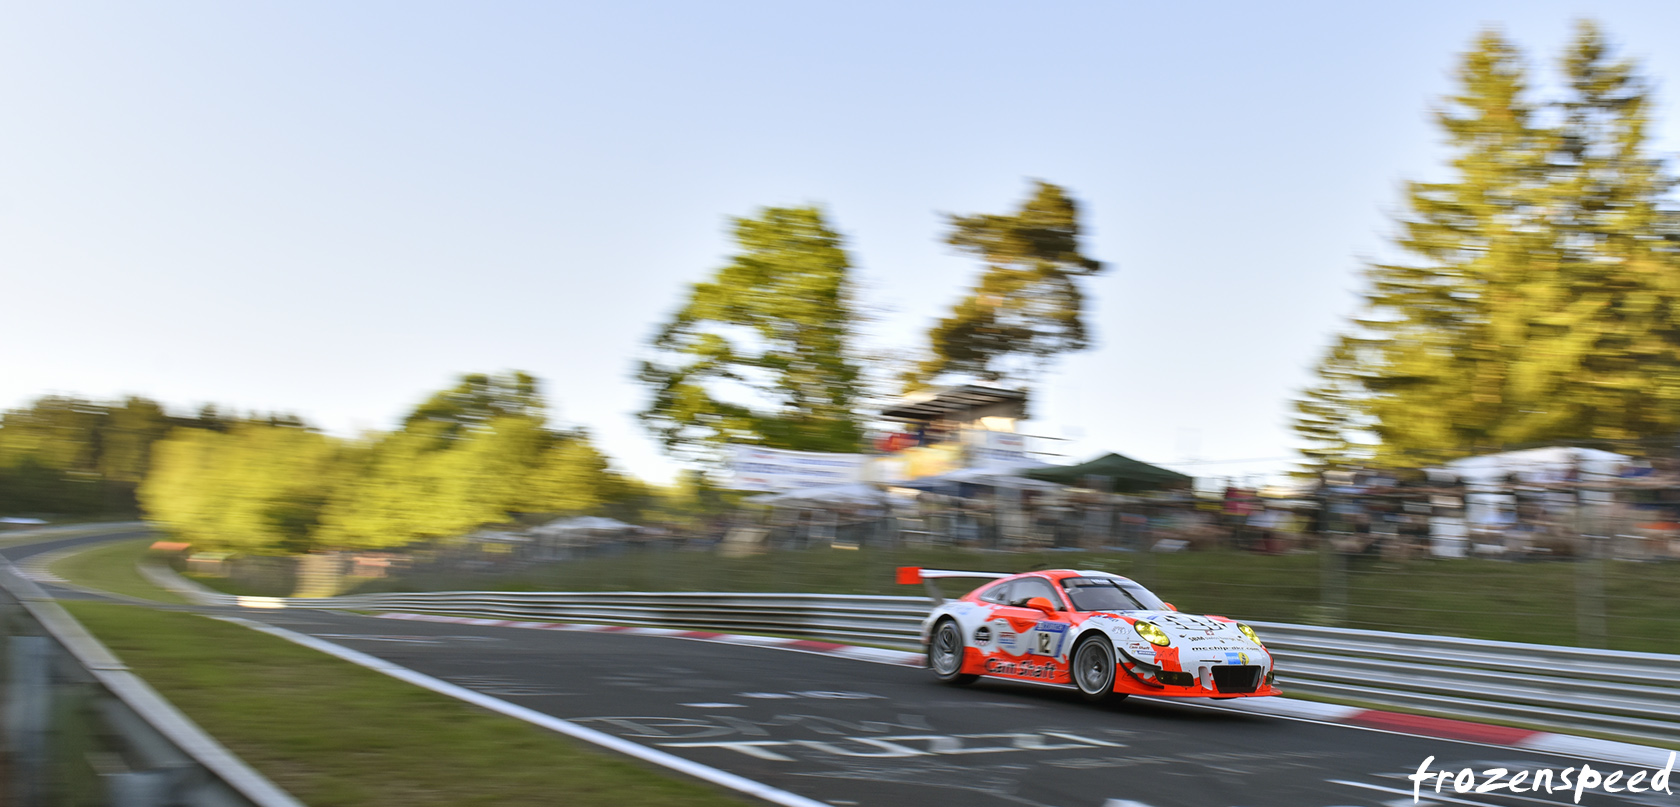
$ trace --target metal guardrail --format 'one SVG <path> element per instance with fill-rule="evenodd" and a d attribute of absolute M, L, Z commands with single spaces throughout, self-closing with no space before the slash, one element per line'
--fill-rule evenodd
<path fill-rule="evenodd" d="M 25 807 L 67 804 L 111 805 L 115 807 L 304 807 L 211 738 L 125 666 L 61 607 L 0 557 L 0 656 L 4 656 L 4 747 L 9 765 L 7 803 Z"/>
<path fill-rule="evenodd" d="M 1560 731 L 1609 733 L 1673 745 L 1680 742 L 1680 655 L 1631 652 L 1272 623 L 1252 622 L 1276 657 L 1281 685 L 1291 691 L 1390 705 L 1460 717 L 1501 720 Z"/>
<path fill-rule="evenodd" d="M 1671 744 L 1680 743 L 1680 655 L 1626 652 L 1251 621 L 1277 659 L 1279 683 L 1285 690 L 1468 718 L 1499 720 L 1566 732 L 1599 732 Z M 150 569 L 151 578 L 207 604 L 440 613 L 509 620 L 590 622 L 779 634 L 920 650 L 919 625 L 932 608 L 925 597 L 792 594 L 608 592 L 434 592 L 355 595 L 315 599 L 237 597 L 211 592 L 167 570 Z"/>

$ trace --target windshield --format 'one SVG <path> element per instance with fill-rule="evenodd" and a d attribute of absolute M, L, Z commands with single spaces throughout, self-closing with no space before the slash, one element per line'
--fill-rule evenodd
<path fill-rule="evenodd" d="M 1084 612 L 1099 611 L 1165 610 L 1164 604 L 1148 590 L 1134 583 L 1108 578 L 1075 577 L 1063 579 L 1062 585 L 1075 610 Z"/>

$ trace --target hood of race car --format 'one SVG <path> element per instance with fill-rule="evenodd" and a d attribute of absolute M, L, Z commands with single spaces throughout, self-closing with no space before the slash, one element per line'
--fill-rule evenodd
<path fill-rule="evenodd" d="M 1262 645 L 1251 640 L 1238 629 L 1235 622 L 1220 620 L 1173 611 L 1128 611 L 1095 615 L 1091 620 L 1104 625 L 1116 641 L 1116 646 L 1134 658 L 1148 662 L 1170 658 L 1188 670 L 1203 665 L 1238 665 L 1255 664 L 1270 668 L 1272 658 Z M 1171 640 L 1167 646 L 1156 646 L 1143 639 L 1132 627 L 1132 622 L 1146 622 L 1155 626 Z"/>

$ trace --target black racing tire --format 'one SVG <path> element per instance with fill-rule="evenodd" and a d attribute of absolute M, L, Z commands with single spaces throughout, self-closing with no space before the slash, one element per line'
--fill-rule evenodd
<path fill-rule="evenodd" d="M 927 652 L 927 666 L 941 682 L 954 685 L 967 685 L 977 680 L 979 676 L 960 672 L 965 651 L 966 643 L 961 629 L 954 619 L 944 618 L 937 623 L 930 634 Z"/>
<path fill-rule="evenodd" d="M 1113 692 L 1118 672 L 1116 654 L 1111 642 L 1104 636 L 1097 634 L 1082 640 L 1075 648 L 1070 657 L 1069 671 L 1075 685 L 1084 699 L 1095 703 L 1109 703 L 1126 699 L 1126 694 Z"/>

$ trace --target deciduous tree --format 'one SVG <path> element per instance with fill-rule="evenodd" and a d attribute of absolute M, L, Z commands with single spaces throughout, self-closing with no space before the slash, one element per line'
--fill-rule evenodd
<path fill-rule="evenodd" d="M 859 372 L 849 353 L 855 319 L 850 276 L 851 263 L 840 238 L 817 207 L 771 208 L 753 217 L 735 219 L 733 231 L 740 250 L 708 280 L 693 285 L 684 304 L 650 341 L 655 356 L 639 365 L 638 378 L 650 389 L 651 399 L 639 418 L 671 454 L 686 460 L 716 462 L 721 444 L 740 443 L 799 450 L 848 452 L 861 445 L 861 425 L 854 407 L 860 393 Z"/>
<path fill-rule="evenodd" d="M 930 355 L 906 381 L 909 386 L 921 386 L 949 373 L 988 381 L 1025 380 L 1059 354 L 1088 348 L 1090 341 L 1084 315 L 1084 296 L 1077 279 L 1099 274 L 1105 266 L 1084 254 L 1078 203 L 1059 186 L 1037 180 L 1032 193 L 1013 214 L 950 215 L 949 244 L 987 264 L 974 288 L 929 330 Z"/>

